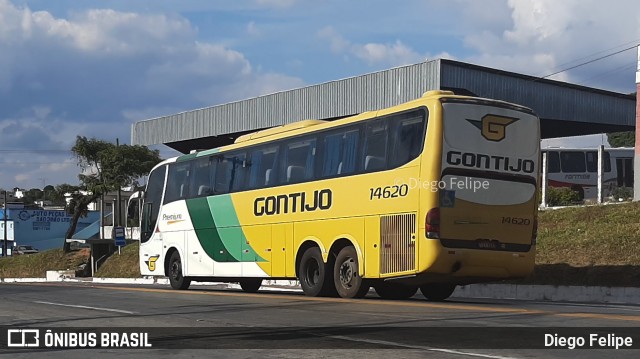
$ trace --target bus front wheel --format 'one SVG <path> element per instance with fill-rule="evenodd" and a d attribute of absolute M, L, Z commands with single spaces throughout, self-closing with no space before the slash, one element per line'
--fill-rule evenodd
<path fill-rule="evenodd" d="M 191 280 L 184 277 L 182 270 L 181 258 L 178 252 L 174 251 L 171 256 L 169 262 L 168 272 L 169 280 L 170 284 L 173 289 L 185 290 L 189 288 Z"/>
<path fill-rule="evenodd" d="M 262 283 L 262 279 L 247 279 L 239 282 L 241 289 L 245 292 L 250 293 L 254 293 L 258 292 L 259 288 L 260 288 Z"/>
<path fill-rule="evenodd" d="M 455 284 L 436 283 L 434 284 L 426 284 L 420 287 L 421 292 L 425 296 L 427 300 L 432 301 L 443 301 L 451 296 L 456 288 Z"/>
<path fill-rule="evenodd" d="M 330 287 L 331 281 L 326 272 L 327 267 L 324 263 L 320 249 L 317 247 L 311 247 L 306 249 L 300 260 L 298 268 L 298 275 L 301 286 L 305 295 L 313 297 L 327 295 L 331 288 Z"/>
<path fill-rule="evenodd" d="M 369 285 L 365 284 L 359 272 L 359 267 L 357 255 L 355 248 L 351 246 L 348 246 L 341 249 L 336 258 L 333 274 L 335 287 L 340 297 L 347 298 L 362 298 L 369 292 Z"/>
<path fill-rule="evenodd" d="M 412 297 L 416 293 L 418 288 L 414 286 L 408 286 L 396 283 L 390 282 L 382 282 L 374 286 L 375 291 L 381 298 L 386 299 L 406 299 Z"/>

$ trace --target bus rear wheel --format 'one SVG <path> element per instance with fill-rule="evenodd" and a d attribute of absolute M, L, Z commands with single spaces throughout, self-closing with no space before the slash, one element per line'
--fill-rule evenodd
<path fill-rule="evenodd" d="M 363 280 L 359 272 L 359 267 L 356 249 L 350 245 L 341 249 L 336 258 L 333 273 L 335 287 L 339 296 L 345 298 L 362 298 L 369 292 L 369 286 Z"/>
<path fill-rule="evenodd" d="M 184 290 L 188 289 L 192 280 L 184 277 L 182 270 L 181 258 L 178 252 L 174 251 L 171 256 L 169 261 L 168 274 L 170 284 L 173 289 Z"/>
<path fill-rule="evenodd" d="M 298 268 L 298 276 L 303 292 L 308 296 L 326 296 L 332 292 L 333 283 L 330 275 L 327 275 L 327 267 L 324 263 L 320 249 L 317 247 L 309 247 L 303 254 L 300 260 Z"/>
<path fill-rule="evenodd" d="M 426 284 L 420 287 L 420 290 L 427 300 L 432 301 L 443 301 L 451 296 L 456 288 L 455 284 L 436 283 L 432 284 Z"/>
<path fill-rule="evenodd" d="M 374 288 L 376 292 L 381 298 L 386 299 L 406 299 L 411 297 L 416 294 L 418 288 L 414 286 L 408 286 L 397 283 L 389 282 L 382 282 L 375 285 Z"/>
<path fill-rule="evenodd" d="M 250 293 L 254 293 L 258 292 L 259 288 L 260 288 L 262 283 L 262 279 L 247 279 L 239 282 L 241 289 L 245 292 Z"/>

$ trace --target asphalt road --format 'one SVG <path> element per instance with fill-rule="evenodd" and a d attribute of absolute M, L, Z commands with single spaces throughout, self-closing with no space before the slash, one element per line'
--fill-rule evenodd
<path fill-rule="evenodd" d="M 403 301 L 380 300 L 372 292 L 366 299 L 352 300 L 337 298 L 309 298 L 298 292 L 266 290 L 253 294 L 217 287 L 199 287 L 186 291 L 175 291 L 163 286 L 137 286 L 60 283 L 56 284 L 0 284 L 0 324 L 3 328 L 0 351 L 0 358 L 25 358 L 150 357 L 156 358 L 233 357 L 292 358 L 296 357 L 409 358 L 433 357 L 438 358 L 563 358 L 640 357 L 640 347 L 640 306 L 538 302 L 531 301 L 452 299 L 442 303 L 427 302 L 419 296 Z M 6 348 L 7 329 L 20 329 L 28 327 L 70 332 L 95 333 L 119 331 L 148 333 L 151 349 L 44 349 Z M 634 349 L 594 349 L 590 347 L 590 333 L 600 336 L 615 335 L 619 338 L 632 337 Z M 585 345 L 575 350 L 544 348 L 545 334 L 562 336 L 585 337 Z"/>

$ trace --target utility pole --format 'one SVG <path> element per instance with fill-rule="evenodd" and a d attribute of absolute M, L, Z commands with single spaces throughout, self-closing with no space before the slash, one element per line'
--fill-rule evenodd
<path fill-rule="evenodd" d="M 117 194 L 116 198 L 117 204 L 116 203 L 117 214 L 117 218 L 114 222 L 114 226 L 118 227 L 119 226 L 121 225 L 121 186 L 119 181 L 120 180 L 116 178 L 116 182 L 118 187 L 117 190 Z M 119 146 L 119 140 L 120 139 L 116 138 L 116 147 L 118 150 Z"/>
<path fill-rule="evenodd" d="M 640 96 L 640 46 L 638 46 L 637 51 L 637 60 L 636 83 L 636 125 L 634 165 L 634 193 L 633 197 L 634 201 L 640 201 L 640 134 L 637 129 L 640 129 L 640 98 L 637 96 Z"/>
<path fill-rule="evenodd" d="M 43 208 L 45 206 L 46 194 L 45 187 L 45 183 L 47 179 L 48 178 L 38 178 L 41 182 L 42 180 L 43 195 L 42 204 Z"/>
<path fill-rule="evenodd" d="M 4 225 L 3 229 L 4 233 L 3 248 L 2 254 L 5 258 L 7 255 L 8 232 L 7 220 L 7 190 L 3 191 L 4 196 L 3 217 L 3 225 Z"/>

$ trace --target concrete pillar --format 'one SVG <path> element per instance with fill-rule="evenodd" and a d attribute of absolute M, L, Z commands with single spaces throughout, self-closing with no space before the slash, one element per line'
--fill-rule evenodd
<path fill-rule="evenodd" d="M 598 154 L 597 177 L 597 188 L 598 192 L 597 197 L 597 203 L 599 204 L 603 203 L 603 184 L 604 162 L 604 146 L 600 145 L 598 148 Z"/>
<path fill-rule="evenodd" d="M 640 134 L 638 130 L 640 127 L 640 59 L 640 45 L 637 49 L 638 53 L 637 54 L 638 61 L 637 61 L 636 84 L 636 128 L 635 145 L 634 168 L 634 201 L 640 201 Z"/>
<path fill-rule="evenodd" d="M 547 196 L 548 182 L 547 178 L 548 170 L 548 152 L 543 152 L 542 155 L 542 161 L 541 182 L 542 180 L 541 187 L 541 197 L 542 197 L 540 206 L 543 208 L 547 208 Z"/>

